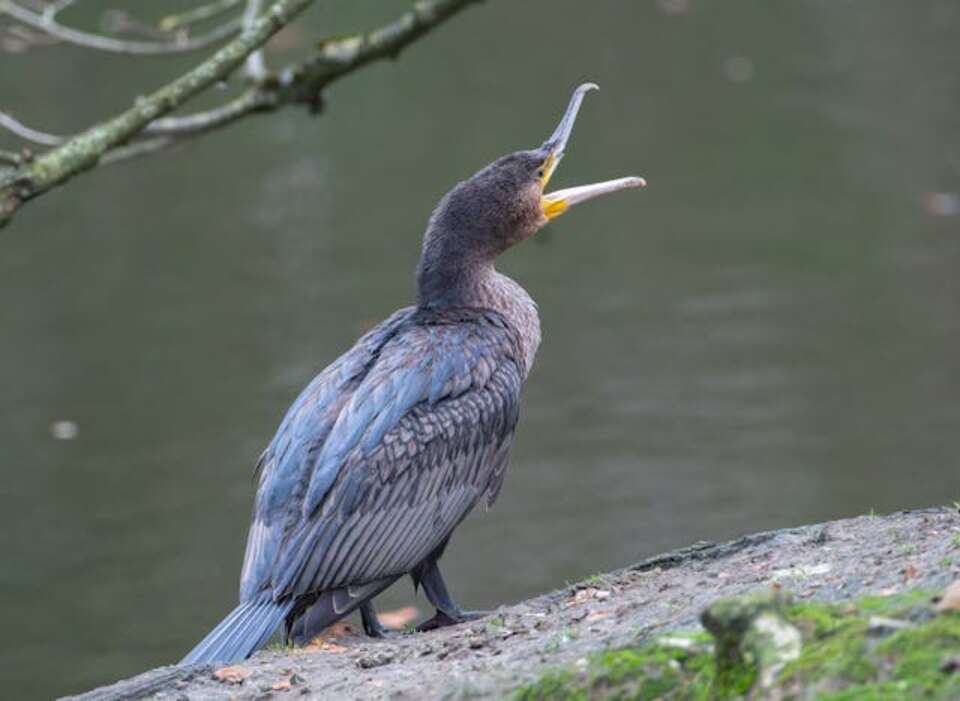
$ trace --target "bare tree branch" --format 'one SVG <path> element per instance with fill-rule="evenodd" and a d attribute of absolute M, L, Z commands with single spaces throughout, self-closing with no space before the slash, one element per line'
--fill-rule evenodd
<path fill-rule="evenodd" d="M 189 139 L 228 124 L 261 109 L 268 109 L 274 107 L 274 96 L 270 93 L 252 89 L 245 92 L 233 100 L 217 108 L 178 117 L 161 118 L 153 121 L 138 136 L 144 137 L 124 146 L 112 149 L 105 154 L 100 163 L 106 165 L 154 153 L 182 143 Z"/>
<path fill-rule="evenodd" d="M 0 150 L 0 163 L 12 166 L 18 166 L 22 163 L 22 158 L 20 154 L 12 152 Z"/>
<path fill-rule="evenodd" d="M 0 52 L 7 53 L 20 53 L 38 47 L 43 47 L 61 43 L 60 40 L 44 32 L 31 29 L 21 24 L 9 24 L 0 28 Z"/>
<path fill-rule="evenodd" d="M 0 111 L 0 126 L 27 141 L 37 144 L 47 146 L 56 146 L 63 142 L 64 138 L 56 135 L 34 129 L 24 124 L 12 116 L 4 112 Z"/>
<path fill-rule="evenodd" d="M 415 3 L 411 9 L 392 22 L 371 32 L 323 42 L 314 58 L 285 70 L 280 74 L 279 102 L 302 102 L 317 108 L 320 94 L 323 88 L 340 78 L 372 62 L 385 59 L 396 59 L 403 49 L 466 7 L 483 0 L 425 0 Z"/>
<path fill-rule="evenodd" d="M 100 28 L 108 35 L 114 35 L 139 38 L 148 42 L 173 43 L 186 40 L 189 36 L 189 26 L 172 32 L 163 30 L 153 25 L 143 21 L 133 14 L 125 10 L 113 8 L 106 11 L 100 19 Z"/>
<path fill-rule="evenodd" d="M 182 116 L 156 119 L 144 129 L 143 133 L 151 135 L 194 135 L 224 126 L 253 112 L 260 110 L 271 109 L 276 106 L 276 97 L 272 92 L 257 88 L 252 88 L 231 101 L 217 108 Z"/>
<path fill-rule="evenodd" d="M 159 118 L 149 123 L 137 136 L 176 135 L 196 135 L 228 124 L 255 111 L 273 107 L 278 99 L 273 92 L 259 88 L 253 88 L 242 93 L 236 98 L 215 108 L 182 116 Z M 66 141 L 65 137 L 37 130 L 26 125 L 7 113 L 0 111 L 0 127 L 5 129 L 27 141 L 44 146 L 57 146 Z"/>
<path fill-rule="evenodd" d="M 321 91 L 333 82 L 374 61 L 397 58 L 404 49 L 428 32 L 468 6 L 484 0 L 429 0 L 415 3 L 411 9 L 389 24 L 369 32 L 323 42 L 315 57 L 298 65 L 287 68 L 280 74 L 279 103 L 300 102 L 309 105 L 315 109 L 319 107 Z"/>
<path fill-rule="evenodd" d="M 309 5 L 313 0 L 275 0 L 264 13 L 256 17 L 240 35 L 190 71 L 149 96 L 138 99 L 132 108 L 69 139 L 59 146 L 16 168 L 0 169 L 0 228 L 7 224 L 23 203 L 46 192 L 74 176 L 99 164 L 123 160 L 169 147 L 185 139 L 226 125 L 252 114 L 272 111 L 289 104 L 304 104 L 316 111 L 322 90 L 331 83 L 374 61 L 396 57 L 402 49 L 468 6 L 482 0 L 420 0 L 408 11 L 392 22 L 374 31 L 323 42 L 315 56 L 305 62 L 287 67 L 278 76 L 270 75 L 232 100 L 216 108 L 183 116 L 165 117 L 212 84 L 224 79 L 246 61 L 247 57 Z"/>
<path fill-rule="evenodd" d="M 71 5 L 75 3 L 76 0 L 56 0 L 49 3 L 43 10 L 42 16 L 44 20 L 50 22 L 54 21 L 57 15 Z"/>
<path fill-rule="evenodd" d="M 110 151 L 101 159 L 100 163 L 105 165 L 115 163 L 150 154 L 162 150 L 164 150 L 181 142 L 183 140 L 172 137 L 159 137 L 137 141 L 129 145 L 116 148 Z"/>
<path fill-rule="evenodd" d="M 162 19 L 158 24 L 159 30 L 167 32 L 177 30 L 195 23 L 213 18 L 225 12 L 239 4 L 243 0 L 214 0 L 208 4 L 198 6 L 180 14 L 170 15 Z"/>
<path fill-rule="evenodd" d="M 192 97 L 226 76 L 242 64 L 248 54 L 260 46 L 307 7 L 313 0 L 276 0 L 267 11 L 256 20 L 248 30 L 219 50 L 211 57 L 182 76 L 147 97 L 138 98 L 132 108 L 71 138 L 53 150 L 38 157 L 29 164 L 11 173 L 0 173 L 0 226 L 5 224 L 22 203 L 50 189 L 73 176 L 96 165 L 103 155 L 112 148 L 125 144 L 152 121 L 176 109 Z"/>
<path fill-rule="evenodd" d="M 41 14 L 30 10 L 10 0 L 0 0 L 0 14 L 5 14 L 24 24 L 47 33 L 65 42 L 88 48 L 117 53 L 147 56 L 153 56 L 185 53 L 209 47 L 234 35 L 240 30 L 243 18 L 233 18 L 197 37 L 180 36 L 169 41 L 132 41 L 116 39 L 98 34 L 81 31 L 64 26 L 56 21 L 56 12 L 63 7 L 55 8 L 54 12 Z"/>

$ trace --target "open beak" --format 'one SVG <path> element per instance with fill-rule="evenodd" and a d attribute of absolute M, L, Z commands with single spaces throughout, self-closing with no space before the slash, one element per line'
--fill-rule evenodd
<path fill-rule="evenodd" d="M 625 177 L 617 179 L 563 189 L 542 195 L 541 204 L 544 215 L 549 219 L 553 219 L 562 214 L 574 205 L 604 194 L 628 188 L 646 186 L 646 181 L 640 177 Z M 563 117 L 551 136 L 541 148 L 548 154 L 544 165 L 541 186 L 545 188 L 562 158 L 584 96 L 588 91 L 598 89 L 598 85 L 591 83 L 583 83 L 574 91 Z"/>

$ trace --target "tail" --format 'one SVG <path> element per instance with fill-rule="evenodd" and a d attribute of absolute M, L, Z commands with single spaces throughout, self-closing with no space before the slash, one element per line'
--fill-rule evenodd
<path fill-rule="evenodd" d="M 180 661 L 180 665 L 219 663 L 233 663 L 247 658 L 270 638 L 291 608 L 290 602 L 278 603 L 269 598 L 240 604 Z"/>

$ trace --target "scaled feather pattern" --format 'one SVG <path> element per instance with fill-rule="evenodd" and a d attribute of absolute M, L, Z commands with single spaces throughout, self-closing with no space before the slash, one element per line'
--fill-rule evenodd
<path fill-rule="evenodd" d="M 258 465 L 260 483 L 241 578 L 241 601 L 250 601 L 268 594 L 276 601 L 340 587 L 373 583 L 407 573 L 446 541 L 452 531 L 482 497 L 492 504 L 502 482 L 517 418 L 525 362 L 518 332 L 496 311 L 470 308 L 416 309 L 411 307 L 399 311 L 375 328 L 309 384 L 290 409 Z"/>

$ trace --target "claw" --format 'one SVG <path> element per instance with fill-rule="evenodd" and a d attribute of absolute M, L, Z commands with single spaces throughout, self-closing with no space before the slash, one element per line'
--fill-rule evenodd
<path fill-rule="evenodd" d="M 416 627 L 416 632 L 425 632 L 453 625 L 457 625 L 463 623 L 479 619 L 488 615 L 492 612 L 486 611 L 457 611 L 453 616 L 438 609 L 435 616 L 423 622 Z"/>

